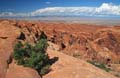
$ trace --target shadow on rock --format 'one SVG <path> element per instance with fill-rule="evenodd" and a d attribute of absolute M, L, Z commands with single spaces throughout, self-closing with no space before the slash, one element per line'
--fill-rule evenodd
<path fill-rule="evenodd" d="M 55 62 L 59 60 L 59 58 L 57 57 L 53 57 L 55 58 L 51 58 L 49 61 L 50 66 L 51 65 L 55 63 Z"/>

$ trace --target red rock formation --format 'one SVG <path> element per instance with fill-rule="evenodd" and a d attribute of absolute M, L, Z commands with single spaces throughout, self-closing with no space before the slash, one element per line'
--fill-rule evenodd
<path fill-rule="evenodd" d="M 13 63 L 9 65 L 9 69 L 8 69 L 6 74 L 6 78 L 41 78 L 37 72 L 37 71 L 34 70 L 30 68 L 19 66 Z"/>
<path fill-rule="evenodd" d="M 36 71 L 32 69 L 27 68 L 15 65 L 10 65 L 8 64 L 12 62 L 11 56 L 13 52 L 13 47 L 17 39 L 20 35 L 21 32 L 19 28 L 16 27 L 11 24 L 9 23 L 11 22 L 6 21 L 2 21 L 0 24 L 0 78 L 18 78 L 22 77 L 25 78 L 23 77 L 36 78 L 40 78 L 40 77 Z"/>
<path fill-rule="evenodd" d="M 0 78 L 8 78 L 27 77 L 31 77 L 35 78 L 35 77 L 39 78 L 38 74 L 35 70 L 16 65 L 13 63 L 11 64 L 12 59 L 11 61 L 13 51 L 13 47 L 16 41 L 19 40 L 27 42 L 34 44 L 39 36 L 40 35 L 40 31 L 44 31 L 47 35 L 50 44 L 52 41 L 48 50 L 50 52 L 49 54 L 51 57 L 56 56 L 60 59 L 57 63 L 53 64 L 52 70 L 54 70 L 52 72 L 45 76 L 45 77 L 62 78 L 60 77 L 67 78 L 75 78 L 75 76 L 79 78 L 84 78 L 103 77 L 108 77 L 115 78 L 115 77 L 91 65 L 81 60 L 79 60 L 73 57 L 76 57 L 81 59 L 88 60 L 98 60 L 96 61 L 107 63 L 107 62 L 109 58 L 111 62 L 115 63 L 119 63 L 120 61 L 120 33 L 118 27 L 111 27 L 101 26 L 89 25 L 77 24 L 57 23 L 59 22 L 53 23 L 49 22 L 29 21 L 22 21 L 10 20 L 6 21 L 2 20 L 1 22 L 0 20 Z M 55 44 L 58 46 L 54 47 L 54 45 Z M 57 52 L 63 52 L 64 54 Z M 22 72 L 21 74 L 18 72 Z"/>
<path fill-rule="evenodd" d="M 78 24 L 59 23 L 58 22 L 52 23 L 54 22 L 40 22 L 36 21 L 34 22 L 28 21 L 30 22 L 22 21 L 18 21 L 16 26 L 20 28 L 21 28 L 27 39 L 25 40 L 32 43 L 36 42 L 35 41 L 37 36 L 39 36 L 40 32 L 40 31 L 44 31 L 47 35 L 48 36 L 48 40 L 54 43 L 55 44 L 59 45 L 60 49 L 63 52 L 69 55 L 76 56 L 76 55 L 80 56 L 77 58 L 80 58 L 88 60 L 95 60 L 106 63 L 108 58 L 109 60 L 110 58 L 111 62 L 119 62 L 120 54 L 120 37 L 119 39 L 120 34 L 118 34 L 119 29 L 115 27 L 101 26 L 90 25 Z"/>
<path fill-rule="evenodd" d="M 10 56 L 13 51 L 13 44 L 14 44 L 16 39 L 19 35 L 20 33 L 19 29 L 16 28 L 16 27 L 9 25 L 9 22 L 8 21 L 4 21 L 0 23 L 0 77 L 3 78 L 5 77 L 5 74 L 7 70 L 7 64 L 8 66 L 7 61 L 8 61 Z"/>
<path fill-rule="evenodd" d="M 56 57 L 60 58 L 59 59 L 51 68 L 52 70 L 51 72 L 44 76 L 44 78 L 98 78 L 96 77 L 105 78 L 110 78 L 108 77 L 113 78 L 117 78 L 108 73 L 102 70 L 100 70 L 100 69 L 93 66 L 88 63 L 85 62 L 85 61 L 78 59 L 75 58 L 64 54 L 60 52 L 58 52 L 54 50 L 49 49 L 48 52 L 48 53 L 51 58 Z"/>

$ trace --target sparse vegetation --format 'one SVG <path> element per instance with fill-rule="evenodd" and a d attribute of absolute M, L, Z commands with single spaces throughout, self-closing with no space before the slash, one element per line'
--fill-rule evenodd
<path fill-rule="evenodd" d="M 23 66 L 32 68 L 36 70 L 37 70 L 40 75 L 43 75 L 49 72 L 50 70 L 50 65 L 51 65 L 49 57 L 47 53 L 46 54 L 47 45 L 48 47 L 47 40 L 47 36 L 43 33 L 45 32 L 42 32 L 36 44 L 33 46 L 28 43 L 23 44 L 22 42 L 19 42 L 15 45 L 14 50 L 14 59 L 15 59 L 17 64 L 19 65 L 23 65 Z"/>
<path fill-rule="evenodd" d="M 116 77 L 120 78 L 120 72 L 119 71 L 114 74 Z"/>
<path fill-rule="evenodd" d="M 94 61 L 86 61 L 91 64 L 92 64 L 97 67 L 106 71 L 107 72 L 111 71 L 112 70 L 105 65 L 105 64 Z"/>
<path fill-rule="evenodd" d="M 73 57 L 78 58 L 80 58 L 80 54 L 79 53 L 75 53 L 74 52 Z"/>

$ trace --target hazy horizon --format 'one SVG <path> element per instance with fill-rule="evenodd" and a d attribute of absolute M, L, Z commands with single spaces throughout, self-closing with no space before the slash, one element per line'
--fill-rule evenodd
<path fill-rule="evenodd" d="M 118 0 L 62 0 L 64 1 L 58 0 L 24 0 L 11 0 L 11 3 L 10 0 L 1 0 L 0 5 L 0 18 L 3 19 L 15 19 L 30 20 L 34 20 L 51 21 L 62 21 L 72 23 L 92 24 L 96 24 L 101 25 L 99 24 L 112 25 L 118 25 L 120 21 L 120 1 Z"/>
<path fill-rule="evenodd" d="M 32 17 L 24 18 L 25 17 L 18 18 L 20 17 L 16 18 L 15 17 L 9 18 L 0 18 L 1 19 L 8 19 L 23 20 L 28 20 L 39 21 L 54 22 L 60 22 L 73 23 L 88 24 L 104 25 L 120 25 L 120 18 L 116 18 L 112 17 L 113 18 L 109 17 L 104 18 L 102 17 L 86 17 L 82 16 L 84 17 L 80 16 L 82 17 L 78 16 L 41 16 L 37 17 Z"/>

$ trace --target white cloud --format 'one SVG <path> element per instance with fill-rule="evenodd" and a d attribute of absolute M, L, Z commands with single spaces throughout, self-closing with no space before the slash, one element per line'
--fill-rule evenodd
<path fill-rule="evenodd" d="M 95 16 L 100 15 L 98 16 L 105 15 L 120 15 L 120 5 L 114 5 L 110 3 L 104 3 L 99 7 L 50 7 L 42 9 L 40 9 L 34 12 L 32 12 L 32 15 L 80 15 L 91 16 Z"/>
<path fill-rule="evenodd" d="M 30 15 L 30 13 L 19 13 L 7 12 L 2 12 L 1 14 L 0 12 L 0 17 L 29 17 Z"/>
<path fill-rule="evenodd" d="M 118 5 L 114 5 L 110 3 L 111 4 L 103 3 L 100 7 L 96 8 L 95 12 L 98 14 L 107 15 L 120 15 L 120 5 L 116 6 Z"/>
<path fill-rule="evenodd" d="M 35 16 L 40 15 L 80 15 L 86 13 L 86 14 L 91 13 L 96 9 L 93 7 L 47 7 L 49 8 L 40 9 L 36 11 L 31 13 L 31 14 Z"/>
<path fill-rule="evenodd" d="M 49 7 L 41 9 L 36 10 L 36 11 L 29 13 L 19 13 L 5 12 L 0 14 L 0 16 L 14 16 L 12 17 L 18 16 L 22 17 L 29 16 L 34 16 L 49 15 L 74 15 L 89 16 L 120 16 L 120 5 L 114 5 L 111 3 L 103 3 L 101 6 L 97 7 L 85 7 L 87 6 L 81 7 Z"/>

